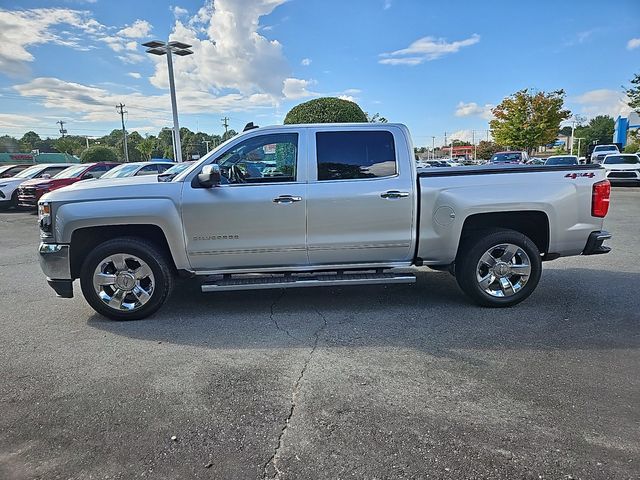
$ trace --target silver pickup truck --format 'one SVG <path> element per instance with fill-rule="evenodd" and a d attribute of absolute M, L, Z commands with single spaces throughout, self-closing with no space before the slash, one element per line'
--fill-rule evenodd
<path fill-rule="evenodd" d="M 166 301 L 175 279 L 181 276 L 206 276 L 201 288 L 207 292 L 234 290 L 415 282 L 415 276 L 408 267 L 427 266 L 452 272 L 462 290 L 480 306 L 499 307 L 514 305 L 531 295 L 541 276 L 542 262 L 564 256 L 608 253 L 603 241 L 611 236 L 601 228 L 609 205 L 610 186 L 599 165 L 430 168 L 417 172 L 409 130 L 402 124 L 322 124 L 278 126 L 254 129 L 233 138 L 173 178 L 160 176 L 156 182 L 134 178 L 83 182 L 45 195 L 39 203 L 40 261 L 47 280 L 60 297 L 73 297 L 72 281 L 78 278 L 86 301 L 99 313 L 114 319 L 138 319 L 151 315 Z"/>

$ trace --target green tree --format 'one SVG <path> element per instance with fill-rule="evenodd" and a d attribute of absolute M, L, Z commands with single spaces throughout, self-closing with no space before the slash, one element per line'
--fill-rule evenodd
<path fill-rule="evenodd" d="M 323 97 L 300 104 L 289 111 L 285 118 L 284 123 L 289 124 L 324 123 L 367 122 L 367 116 L 357 104 L 353 102 L 333 97 Z"/>
<path fill-rule="evenodd" d="M 640 74 L 635 74 L 634 78 L 631 81 L 631 86 L 625 89 L 625 93 L 626 93 L 629 99 L 628 104 L 635 112 L 640 113 Z"/>
<path fill-rule="evenodd" d="M 38 148 L 39 144 L 41 143 L 41 139 L 39 135 L 32 131 L 27 131 L 22 137 L 19 142 L 20 144 L 21 150 L 25 152 L 29 152 L 33 150 Z"/>
<path fill-rule="evenodd" d="M 56 150 L 57 150 L 61 153 L 70 154 L 74 154 L 74 150 L 78 150 L 81 146 L 76 139 L 69 137 L 60 137 L 54 142 L 54 146 Z"/>
<path fill-rule="evenodd" d="M 8 135 L 0 136 L 0 152 L 7 153 L 15 153 L 20 151 L 20 146 L 18 140 Z"/>
<path fill-rule="evenodd" d="M 148 136 L 140 141 L 135 148 L 139 151 L 142 156 L 144 160 L 148 161 L 151 160 L 154 151 L 156 147 L 156 137 Z"/>
<path fill-rule="evenodd" d="M 365 112 L 365 114 L 369 123 L 388 123 L 388 120 L 384 117 L 380 116 L 379 112 L 372 115 L 371 115 L 367 112 Z"/>
<path fill-rule="evenodd" d="M 106 162 L 114 162 L 118 161 L 118 155 L 113 147 L 106 146 L 100 145 L 95 145 L 88 148 L 83 151 L 80 157 L 81 163 Z"/>
<path fill-rule="evenodd" d="M 491 141 L 487 141 L 482 140 L 478 144 L 476 148 L 476 155 L 478 159 L 488 160 L 496 153 L 500 151 L 504 150 L 504 148 L 496 143 Z"/>
<path fill-rule="evenodd" d="M 545 145 L 554 141 L 557 137 L 561 122 L 570 116 L 571 112 L 563 108 L 565 95 L 563 90 L 546 93 L 541 91 L 534 94 L 529 93 L 528 89 L 523 89 L 506 98 L 491 111 L 495 118 L 489 122 L 492 135 L 498 144 L 507 145 L 511 148 L 531 151 L 539 145 Z"/>

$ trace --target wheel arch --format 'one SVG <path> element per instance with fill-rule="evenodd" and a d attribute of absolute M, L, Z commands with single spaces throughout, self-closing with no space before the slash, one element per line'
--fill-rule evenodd
<path fill-rule="evenodd" d="M 93 249 L 100 244 L 108 240 L 123 237 L 135 237 L 140 238 L 152 243 L 162 252 L 174 271 L 176 270 L 176 266 L 165 233 L 159 226 L 151 224 L 135 224 L 131 225 L 117 225 L 97 226 L 80 228 L 72 232 L 70 248 L 70 263 L 71 279 L 79 278 L 83 261 L 89 253 Z"/>
<path fill-rule="evenodd" d="M 462 229 L 457 253 L 459 254 L 461 249 L 466 240 L 483 230 L 500 228 L 513 230 L 523 234 L 530 238 L 543 256 L 549 251 L 550 232 L 549 229 L 549 219 L 546 213 L 542 211 L 527 210 L 525 211 L 511 211 L 484 213 L 471 215 L 465 219 Z"/>

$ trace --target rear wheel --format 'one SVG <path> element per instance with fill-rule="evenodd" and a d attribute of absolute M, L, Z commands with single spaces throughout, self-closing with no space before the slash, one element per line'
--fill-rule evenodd
<path fill-rule="evenodd" d="M 517 304 L 527 298 L 535 289 L 541 276 L 542 264 L 539 250 L 533 242 L 525 235 L 512 230 L 488 230 L 479 233 L 464 242 L 461 246 L 456 265 L 455 271 L 457 282 L 466 295 L 480 305 L 490 307 L 505 307 Z"/>
<path fill-rule="evenodd" d="M 90 253 L 82 265 L 80 277 L 81 287 L 84 297 L 95 311 L 114 320 L 132 320 L 144 318 L 156 312 L 166 300 L 173 286 L 173 275 L 169 263 L 162 252 L 153 244 L 138 238 L 128 237 L 111 240 L 101 244 Z"/>

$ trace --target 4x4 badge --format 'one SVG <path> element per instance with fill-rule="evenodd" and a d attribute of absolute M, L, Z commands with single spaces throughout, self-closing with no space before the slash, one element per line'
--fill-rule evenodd
<path fill-rule="evenodd" d="M 585 173 L 569 173 L 565 175 L 565 178 L 570 178 L 575 179 L 579 177 L 593 178 L 596 174 L 592 172 L 587 172 Z"/>

